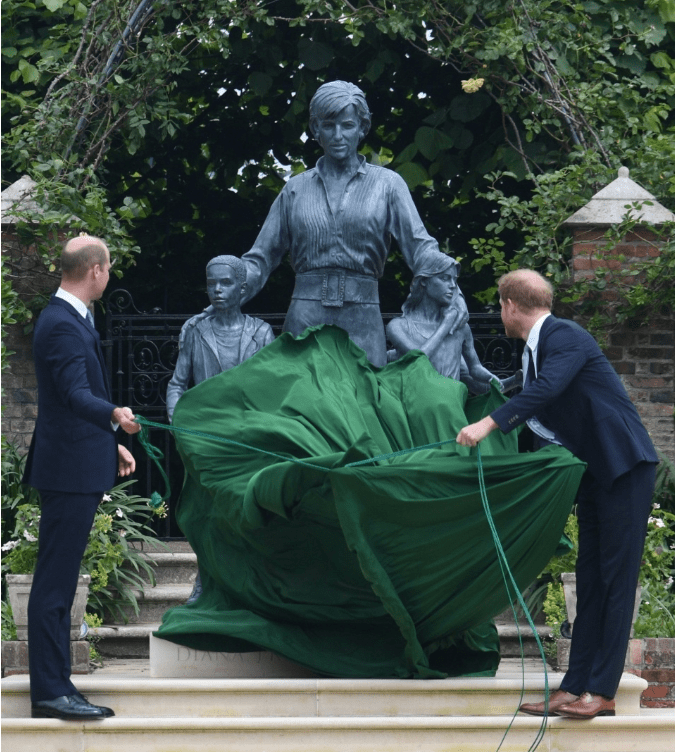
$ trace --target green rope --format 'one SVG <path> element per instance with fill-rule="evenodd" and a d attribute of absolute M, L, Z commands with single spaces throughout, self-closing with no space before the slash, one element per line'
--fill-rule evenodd
<path fill-rule="evenodd" d="M 544 738 L 547 726 L 549 694 L 548 675 L 544 650 L 529 611 L 514 579 L 491 514 L 485 484 L 480 446 L 476 446 L 479 487 L 483 508 L 494 540 L 498 561 L 511 607 L 513 612 L 520 645 L 523 683 L 521 688 L 520 705 L 524 695 L 524 684 L 525 674 L 523 645 L 516 612 L 513 593 L 520 605 L 536 640 L 544 667 L 545 685 L 545 713 L 539 730 L 528 752 L 534 752 Z M 331 469 L 287 455 L 276 453 L 212 434 L 151 421 L 137 415 L 135 421 L 142 426 L 138 438 L 149 458 L 155 462 L 165 483 L 166 490 L 163 497 L 156 491 L 151 494 L 150 507 L 157 508 L 170 497 L 170 482 L 160 462 L 164 455 L 159 449 L 151 444 L 148 437 L 148 429 L 152 427 L 177 433 L 187 434 L 230 445 L 276 458 L 285 462 L 289 461 L 309 468 L 327 472 Z M 384 454 L 347 464 L 343 467 L 354 467 L 378 462 L 411 453 L 439 447 L 456 442 L 455 438 L 441 441 Z M 516 710 L 502 738 L 496 752 L 500 750 L 505 739 L 512 726 L 518 711 Z"/>
<path fill-rule="evenodd" d="M 154 508 L 170 498 L 170 482 L 160 463 L 164 456 L 160 450 L 150 443 L 147 429 L 152 427 L 167 430 L 173 433 L 181 433 L 204 438 L 221 443 L 232 445 L 251 451 L 267 455 L 283 461 L 289 461 L 310 468 L 326 472 L 330 469 L 292 456 L 273 452 L 239 442 L 217 435 L 199 431 L 151 421 L 136 415 L 136 422 L 141 425 L 141 430 L 138 435 L 139 441 L 150 459 L 155 462 L 165 483 L 165 494 L 161 495 L 157 492 L 153 492 L 150 505 Z M 455 443 L 454 439 L 450 439 L 401 450 L 350 463 L 344 466 L 348 468 L 378 462 L 422 450 L 436 448 L 451 443 Z"/>
<path fill-rule="evenodd" d="M 522 703 L 524 692 L 524 680 L 525 676 L 523 644 L 512 594 L 515 594 L 535 638 L 540 654 L 544 668 L 545 686 L 545 702 L 544 715 L 538 732 L 528 752 L 534 752 L 543 739 L 547 728 L 549 692 L 545 653 L 529 611 L 512 574 L 495 525 L 490 511 L 484 477 L 480 447 L 476 445 L 479 486 L 484 511 L 490 528 L 497 553 L 498 560 L 513 613 L 521 651 L 522 682 L 519 707 Z M 496 752 L 499 751 L 516 717 L 518 711 L 516 710 L 501 740 Z"/>

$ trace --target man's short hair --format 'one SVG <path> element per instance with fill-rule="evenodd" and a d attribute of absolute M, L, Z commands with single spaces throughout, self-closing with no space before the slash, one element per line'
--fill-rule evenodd
<path fill-rule="evenodd" d="M 240 258 L 230 255 L 222 255 L 213 258 L 207 263 L 206 268 L 207 272 L 212 265 L 219 264 L 223 264 L 228 265 L 234 269 L 237 281 L 241 285 L 245 284 L 247 279 L 246 268 L 245 263 Z"/>
<path fill-rule="evenodd" d="M 66 242 L 63 248 L 60 259 L 62 276 L 67 279 L 75 281 L 80 281 L 86 276 L 87 272 L 97 264 L 103 267 L 108 260 L 108 250 L 104 241 L 94 236 L 81 235 Z"/>
<path fill-rule="evenodd" d="M 535 270 L 520 269 L 508 273 L 500 278 L 498 284 L 499 295 L 501 300 L 511 300 L 523 309 L 528 310 L 543 308 L 551 311 L 553 300 L 553 288 L 549 281 Z"/>

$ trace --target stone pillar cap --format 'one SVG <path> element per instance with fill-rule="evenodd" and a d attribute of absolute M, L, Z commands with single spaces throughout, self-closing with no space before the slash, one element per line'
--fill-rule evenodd
<path fill-rule="evenodd" d="M 623 166 L 618 169 L 618 177 L 604 188 L 594 195 L 589 202 L 565 221 L 562 225 L 573 226 L 608 226 L 621 223 L 629 210 L 625 207 L 636 202 L 650 202 L 650 204 L 643 204 L 639 210 L 633 212 L 633 216 L 645 223 L 656 225 L 675 221 L 675 215 L 659 203 L 653 195 L 629 178 L 629 171 L 627 167 Z"/>

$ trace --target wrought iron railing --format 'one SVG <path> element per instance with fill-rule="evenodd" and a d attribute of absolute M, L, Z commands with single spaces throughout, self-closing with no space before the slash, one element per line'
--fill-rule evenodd
<path fill-rule="evenodd" d="M 178 353 L 178 343 L 181 327 L 192 314 L 167 314 L 159 309 L 143 312 L 138 310 L 130 293 L 120 288 L 107 297 L 105 338 L 102 342 L 113 392 L 113 400 L 116 404 L 129 406 L 133 411 L 154 422 L 167 423 L 166 406 L 166 389 L 174 369 Z M 470 320 L 476 351 L 484 366 L 500 377 L 512 375 L 519 367 L 519 352 L 517 341 L 506 337 L 499 314 L 473 314 Z M 183 537 L 172 514 L 183 483 L 183 467 L 170 432 L 160 429 L 150 429 L 150 441 L 164 453 L 163 467 L 170 480 L 172 492 L 169 517 L 156 523 L 157 535 L 163 539 Z M 136 483 L 132 489 L 136 493 L 148 497 L 153 490 L 163 489 L 163 481 L 158 470 L 131 437 L 125 437 L 126 442 L 133 452 L 137 460 Z M 285 314 L 250 314 L 269 322 L 276 337 L 281 333 Z M 382 314 L 385 324 L 399 314 Z"/>

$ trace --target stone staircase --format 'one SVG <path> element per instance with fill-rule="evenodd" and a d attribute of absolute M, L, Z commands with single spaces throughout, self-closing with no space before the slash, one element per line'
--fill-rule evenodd
<path fill-rule="evenodd" d="M 139 593 L 140 612 L 126 624 L 110 624 L 96 630 L 101 652 L 109 658 L 109 665 L 91 675 L 73 677 L 78 689 L 94 703 L 113 707 L 117 716 L 104 721 L 83 723 L 30 718 L 29 681 L 25 674 L 2 679 L 2 743 L 9 752 L 286 752 L 522 752 L 535 749 L 550 752 L 675 752 L 675 711 L 640 711 L 640 696 L 648 682 L 625 673 L 617 698 L 617 715 L 581 722 L 559 718 L 541 719 L 515 714 L 521 702 L 541 700 L 546 686 L 557 688 L 561 676 L 549 672 L 545 677 L 539 658 L 520 658 L 520 645 L 515 625 L 506 614 L 498 620 L 503 652 L 519 657 L 503 660 L 496 678 L 462 678 L 433 681 L 329 679 L 317 678 L 151 678 L 148 659 L 150 636 L 165 609 L 184 601 L 190 593 L 196 570 L 196 560 L 186 544 L 170 544 L 168 551 L 149 554 L 156 564 L 157 586 Z M 521 629 L 524 653 L 539 655 L 526 627 Z M 115 664 L 136 666 L 125 674 L 110 667 Z"/>
<path fill-rule="evenodd" d="M 111 622 L 90 631 L 92 635 L 98 638 L 97 648 L 104 658 L 149 658 L 149 635 L 159 627 L 163 613 L 170 608 L 185 602 L 191 592 L 197 570 L 196 556 L 187 542 L 175 541 L 166 544 L 167 550 L 152 551 L 144 556 L 153 563 L 157 583 L 155 587 L 148 585 L 141 591 L 136 592 L 139 605 L 139 613 L 135 615 L 131 609 L 125 610 L 129 623 Z M 528 623 L 516 624 L 511 611 L 506 611 L 496 619 L 503 657 L 539 656 L 540 652 Z M 550 636 L 550 628 L 538 623 L 537 628 L 540 640 Z"/>
<path fill-rule="evenodd" d="M 496 678 L 450 679 L 437 681 L 303 679 L 162 679 L 104 676 L 105 671 L 76 679 L 77 686 L 92 702 L 115 708 L 116 717 L 99 722 L 67 722 L 30 718 L 28 677 L 16 675 L 2 680 L 2 747 L 11 752 L 230 752 L 497 752 L 524 752 L 535 748 L 551 752 L 675 752 L 675 712 L 640 714 L 639 697 L 647 682 L 625 673 L 617 700 L 617 716 L 578 722 L 561 718 L 541 719 L 514 714 L 520 702 L 540 699 L 544 688 L 543 673 L 498 673 Z M 560 678 L 549 675 L 551 685 Z"/>

